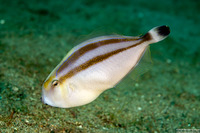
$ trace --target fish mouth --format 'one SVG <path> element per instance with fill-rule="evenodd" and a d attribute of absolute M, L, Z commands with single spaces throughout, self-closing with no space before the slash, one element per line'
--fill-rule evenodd
<path fill-rule="evenodd" d="M 49 92 L 46 92 L 44 87 L 42 87 L 42 97 L 40 99 L 43 104 L 47 105 L 54 106 L 54 103 L 49 99 L 47 95 L 48 95 Z"/>
<path fill-rule="evenodd" d="M 43 94 L 41 98 L 40 98 L 43 104 L 53 106 L 55 106 L 55 104 L 47 97 Z"/>

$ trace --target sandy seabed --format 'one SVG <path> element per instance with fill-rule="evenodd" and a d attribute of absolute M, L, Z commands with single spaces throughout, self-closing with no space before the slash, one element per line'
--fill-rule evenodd
<path fill-rule="evenodd" d="M 59 0 L 47 0 L 43 1 L 33 0 L 20 0 L 10 1 L 0 0 L 0 132 L 56 132 L 65 132 L 69 133 L 78 132 L 96 132 L 100 133 L 109 132 L 151 132 L 155 133 L 164 132 L 177 132 L 181 129 L 192 129 L 199 132 L 200 126 L 200 43 L 199 39 L 200 35 L 200 9 L 199 11 L 200 2 L 196 0 L 169 0 L 167 1 L 155 0 L 148 2 L 144 0 L 132 0 L 105 1 L 79 0 L 75 1 Z M 153 27 L 161 25 L 168 25 L 171 29 L 171 35 L 165 40 L 156 44 L 151 45 L 151 52 L 153 63 L 149 71 L 140 76 L 135 80 L 128 78 L 115 87 L 106 91 L 98 98 L 93 102 L 87 105 L 79 107 L 67 109 L 56 108 L 45 105 L 40 101 L 42 84 L 48 75 L 73 46 L 82 40 L 101 34 L 118 34 L 134 36 L 143 34 Z"/>

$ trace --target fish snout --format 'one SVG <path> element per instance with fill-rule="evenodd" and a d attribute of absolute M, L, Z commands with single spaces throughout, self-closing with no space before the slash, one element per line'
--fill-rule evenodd
<path fill-rule="evenodd" d="M 47 102 L 46 104 L 43 97 L 40 98 L 40 99 L 43 104 L 48 105 Z"/>

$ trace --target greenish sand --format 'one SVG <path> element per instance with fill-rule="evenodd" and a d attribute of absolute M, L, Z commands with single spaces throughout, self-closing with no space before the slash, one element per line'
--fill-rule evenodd
<path fill-rule="evenodd" d="M 151 132 L 155 133 L 174 132 L 178 129 L 200 129 L 200 43 L 199 39 L 200 35 L 200 9 L 199 11 L 200 1 L 194 0 L 167 0 L 163 1 L 159 0 L 152 0 L 150 3 L 145 0 L 136 0 L 132 1 L 124 0 L 113 1 L 109 0 L 105 1 L 81 0 L 74 1 L 56 0 L 37 1 L 33 0 L 20 0 L 10 1 L 0 0 L 0 133 L 23 132 L 48 132 L 55 133 L 59 132 L 76 133 L 95 132 L 93 133 L 118 132 Z M 161 25 L 168 25 L 171 29 L 171 35 L 165 40 L 156 44 L 151 45 L 151 51 L 153 63 L 150 70 L 135 80 L 128 79 L 116 87 L 106 91 L 98 98 L 93 102 L 87 105 L 79 107 L 67 109 L 56 108 L 45 105 L 40 101 L 42 84 L 48 75 L 73 46 L 77 45 L 77 40 L 91 37 L 93 33 L 109 34 L 117 34 L 130 35 L 134 36 L 143 34 L 153 27 Z"/>

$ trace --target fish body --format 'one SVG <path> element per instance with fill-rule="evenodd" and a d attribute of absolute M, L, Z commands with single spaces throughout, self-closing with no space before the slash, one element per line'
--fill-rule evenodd
<path fill-rule="evenodd" d="M 64 58 L 51 73 L 47 78 L 44 83 L 42 87 L 42 101 L 47 104 L 56 107 L 67 108 L 79 106 L 84 105 L 91 102 L 97 98 L 102 92 L 108 89 L 113 87 L 123 79 L 130 71 L 136 67 L 149 44 L 158 42 L 162 40 L 167 37 L 170 32 L 169 27 L 165 26 L 160 26 L 152 29 L 143 36 L 138 37 L 120 36 L 112 36 L 114 35 L 97 37 L 86 41 L 73 48 Z"/>

